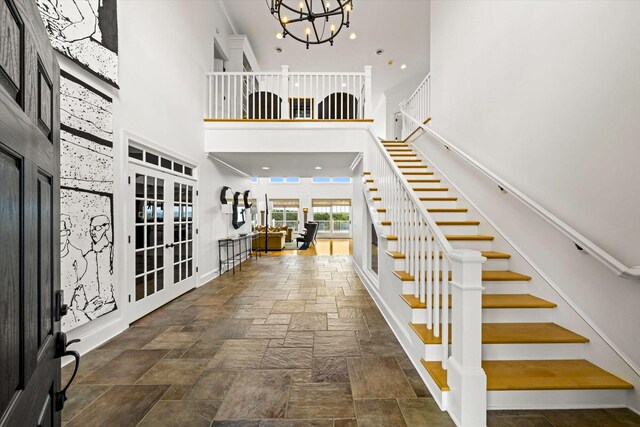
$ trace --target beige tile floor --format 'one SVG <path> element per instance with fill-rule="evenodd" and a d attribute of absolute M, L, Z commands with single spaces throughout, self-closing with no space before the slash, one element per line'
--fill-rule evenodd
<path fill-rule="evenodd" d="M 83 357 L 78 378 L 70 390 L 63 414 L 63 422 L 69 426 L 275 426 L 453 426 L 447 414 L 440 411 L 354 271 L 350 256 L 321 256 L 317 257 L 265 257 L 245 263 L 241 274 L 223 276 L 179 298 L 135 323 L 128 330 Z M 515 411 L 489 412 L 489 426 L 639 426 L 640 418 L 629 410 L 610 410 L 580 411 Z M 66 366 L 62 375 L 68 376 L 71 368 Z"/>

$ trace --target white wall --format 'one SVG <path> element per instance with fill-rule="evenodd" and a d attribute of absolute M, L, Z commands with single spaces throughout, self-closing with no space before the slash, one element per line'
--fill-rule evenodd
<path fill-rule="evenodd" d="M 262 201 L 266 193 L 270 199 L 299 199 L 300 203 L 299 208 L 299 225 L 300 229 L 304 228 L 304 218 L 302 208 L 309 208 L 308 216 L 308 220 L 313 220 L 312 207 L 312 199 L 352 199 L 353 195 L 353 183 L 343 184 L 332 183 L 324 184 L 311 182 L 311 178 L 301 178 L 300 184 L 290 184 L 286 183 L 278 184 L 273 184 L 269 183 L 269 178 L 259 178 L 258 183 L 252 185 L 252 195 Z M 352 207 L 352 218 L 356 217 Z"/>
<path fill-rule="evenodd" d="M 431 47 L 432 128 L 629 266 L 640 264 L 640 209 L 638 161 L 640 154 L 639 134 L 640 94 L 640 26 L 640 2 L 449 2 L 433 1 Z M 564 236 L 506 193 L 500 193 L 494 183 L 429 138 L 422 137 L 417 144 L 427 157 L 494 222 L 577 308 L 593 327 L 584 331 L 587 336 L 601 335 L 633 367 L 597 348 L 595 338 L 584 356 L 635 384 L 637 390 L 629 393 L 629 405 L 639 410 L 640 345 L 636 336 L 640 318 L 640 283 L 619 278 L 589 255 L 580 252 Z"/>
<path fill-rule="evenodd" d="M 378 102 L 375 107 L 373 116 L 374 120 L 372 127 L 375 133 L 378 137 L 386 139 L 387 137 L 387 131 L 386 127 L 387 119 L 386 120 L 387 108 L 386 97 L 383 93 L 379 98 Z"/>
<path fill-rule="evenodd" d="M 126 328 L 128 324 L 126 316 L 128 288 L 125 271 L 126 223 L 125 199 L 126 179 L 126 156 L 123 150 L 123 132 L 131 133 L 196 161 L 199 165 L 199 214 L 198 285 L 217 275 L 217 239 L 226 235 L 226 227 L 219 208 L 219 191 L 224 184 L 236 190 L 250 190 L 250 180 L 233 174 L 207 159 L 204 149 L 204 129 L 203 122 L 206 100 L 205 72 L 210 71 L 213 65 L 213 37 L 223 40 L 228 27 L 214 1 L 189 2 L 188 7 L 180 0 L 167 0 L 160 2 L 148 0 L 129 0 L 118 3 L 119 47 L 119 75 L 120 91 L 111 88 L 60 56 L 61 66 L 114 97 L 114 150 L 117 161 L 115 191 L 115 278 L 118 309 L 71 332 L 70 337 L 84 339 L 78 347 L 83 353 Z"/>
<path fill-rule="evenodd" d="M 640 265 L 640 198 L 637 191 L 640 186 L 639 160 L 640 108 L 640 2 L 610 1 L 572 2 L 434 1 L 431 6 L 432 128 L 467 152 L 559 217 L 628 265 Z"/>

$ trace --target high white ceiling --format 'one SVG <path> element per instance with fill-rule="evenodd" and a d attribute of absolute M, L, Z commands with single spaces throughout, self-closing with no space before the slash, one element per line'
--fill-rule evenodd
<path fill-rule="evenodd" d="M 280 24 L 271 16 L 265 0 L 222 0 L 238 34 L 247 35 L 259 62 L 262 71 L 280 70 L 281 65 L 289 65 L 292 71 L 347 72 L 362 71 L 365 65 L 373 65 L 373 82 L 374 100 L 382 92 L 402 84 L 407 79 L 426 75 L 429 68 L 429 0 L 354 0 L 354 10 L 351 17 L 351 26 L 340 33 L 336 39 L 333 47 L 328 44 L 312 46 L 307 50 L 305 45 L 290 38 L 279 40 L 274 35 L 281 30 Z M 378 49 L 384 49 L 384 55 L 378 56 L 374 53 Z M 354 41 L 349 38 L 350 32 L 355 32 L 357 37 Z M 276 46 L 283 49 L 281 55 L 275 52 Z M 404 62 L 408 68 L 403 71 L 399 68 Z M 393 65 L 386 64 L 393 59 Z"/>
<path fill-rule="evenodd" d="M 359 153 L 325 153 L 259 153 L 218 153 L 212 154 L 218 159 L 251 176 L 264 177 L 336 177 L 353 176 L 350 167 Z M 263 170 L 262 167 L 269 167 L 269 170 Z M 322 170 L 316 170 L 315 167 L 322 167 Z"/>

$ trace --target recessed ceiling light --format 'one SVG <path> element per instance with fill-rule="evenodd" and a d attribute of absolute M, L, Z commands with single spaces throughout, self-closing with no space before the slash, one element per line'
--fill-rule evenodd
<path fill-rule="evenodd" d="M 322 170 L 323 168 L 319 166 L 317 166 L 316 165 L 315 170 Z"/>
<path fill-rule="evenodd" d="M 342 87 L 346 87 L 347 85 L 348 84 L 343 82 L 342 85 Z"/>
<path fill-rule="evenodd" d="M 280 53 L 284 52 L 283 51 L 281 47 L 276 47 L 275 49 L 276 53 L 280 54 Z"/>
<path fill-rule="evenodd" d="M 388 63 L 388 65 L 393 65 L 394 61 L 393 60 L 389 60 Z"/>
<path fill-rule="evenodd" d="M 383 49 L 377 49 L 375 53 L 377 53 L 375 54 L 379 56 L 381 55 L 385 52 L 384 51 Z"/>
<path fill-rule="evenodd" d="M 294 85 L 295 87 L 299 87 L 299 83 L 295 83 Z"/>
<path fill-rule="evenodd" d="M 402 70 L 404 70 L 408 67 L 407 66 L 406 64 L 402 64 L 401 67 Z"/>
<path fill-rule="evenodd" d="M 271 168 L 264 166 L 261 168 L 264 170 L 268 170 Z"/>
<path fill-rule="evenodd" d="M 350 39 L 353 40 L 355 40 L 357 37 L 356 33 L 351 33 L 350 35 Z"/>
<path fill-rule="evenodd" d="M 277 38 L 275 39 L 282 39 L 283 37 L 282 33 L 278 32 L 275 37 Z"/>

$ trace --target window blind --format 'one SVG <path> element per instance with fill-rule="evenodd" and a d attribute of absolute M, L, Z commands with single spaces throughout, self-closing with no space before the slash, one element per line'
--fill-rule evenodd
<path fill-rule="evenodd" d="M 320 207 L 341 206 L 351 206 L 351 199 L 312 199 L 312 207 Z"/>
<path fill-rule="evenodd" d="M 274 208 L 298 208 L 299 206 L 299 199 L 270 199 L 271 203 L 272 203 Z"/>

